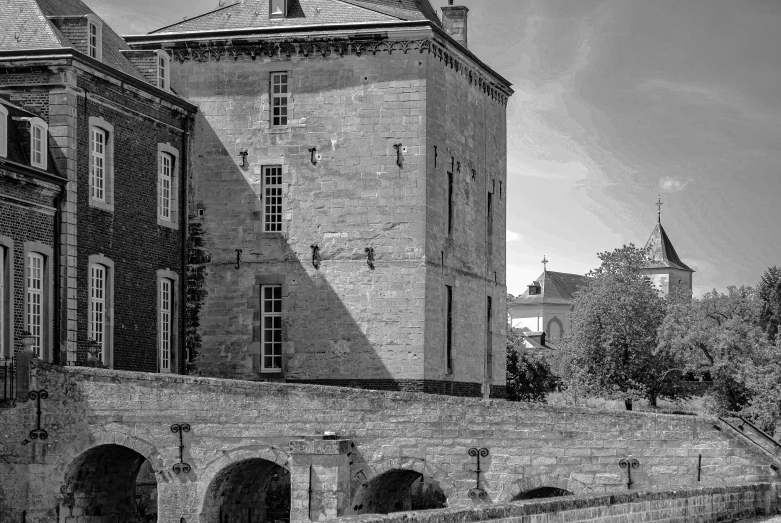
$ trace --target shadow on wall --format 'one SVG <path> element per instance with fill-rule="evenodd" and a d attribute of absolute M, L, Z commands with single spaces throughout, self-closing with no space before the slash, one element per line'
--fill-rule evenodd
<path fill-rule="evenodd" d="M 362 485 L 354 494 L 352 504 L 352 514 L 384 514 L 414 510 L 429 510 L 447 507 L 447 499 L 439 484 L 433 479 L 411 470 L 390 470 Z"/>
<path fill-rule="evenodd" d="M 316 202 L 317 193 L 290 202 L 285 212 L 292 212 L 303 225 L 273 233 L 262 231 L 261 167 L 243 167 L 224 146 L 223 142 L 205 118 L 199 115 L 196 132 L 200 143 L 194 149 L 194 186 L 190 208 L 203 210 L 203 215 L 191 216 L 188 277 L 191 301 L 188 305 L 188 346 L 200 375 L 255 380 L 284 378 L 290 381 L 315 382 L 325 378 L 330 384 L 371 388 L 401 388 L 366 334 L 369 329 L 377 329 L 373 337 L 382 343 L 386 358 L 406 357 L 411 345 L 399 331 L 410 320 L 400 315 L 391 318 L 379 300 L 393 300 L 402 304 L 409 290 L 394 285 L 394 265 L 370 268 L 365 250 L 381 233 L 366 226 L 351 234 L 349 248 L 327 238 L 327 225 L 318 218 L 329 215 L 333 210 Z M 281 305 L 260 298 L 261 286 L 280 286 Z M 422 327 L 418 357 L 422 374 Z M 351 296 L 351 310 L 339 296 Z M 295 165 L 297 160 L 289 155 L 283 161 Z M 297 184 L 309 174 L 296 173 Z M 263 358 L 262 354 L 279 354 L 280 358 Z M 283 220 L 282 229 L 290 223 Z"/>

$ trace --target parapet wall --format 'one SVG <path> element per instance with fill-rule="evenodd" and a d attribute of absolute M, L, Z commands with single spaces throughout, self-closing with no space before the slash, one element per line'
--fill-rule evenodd
<path fill-rule="evenodd" d="M 441 509 L 414 513 L 406 512 L 358 517 L 339 518 L 338 523 L 469 523 L 474 522 L 511 523 L 573 523 L 598 521 L 605 523 L 646 523 L 675 521 L 705 523 L 720 521 L 732 521 L 775 513 L 776 506 L 774 492 L 770 484 L 754 484 L 743 486 L 700 488 L 677 491 L 661 491 L 631 492 L 608 495 L 588 495 L 542 500 L 532 500 L 472 509 Z"/>
<path fill-rule="evenodd" d="M 482 507 L 509 502 L 519 494 L 542 488 L 564 489 L 577 495 L 627 491 L 627 469 L 619 467 L 622 458 L 635 458 L 639 465 L 632 470 L 632 490 L 687 489 L 777 482 L 778 460 L 717 419 L 703 417 L 627 412 L 613 412 L 410 393 L 372 391 L 321 386 L 264 383 L 83 368 L 63 368 L 35 362 L 32 370 L 31 389 L 48 391 L 48 397 L 41 402 L 41 427 L 50 435 L 46 441 L 31 440 L 28 435 L 37 422 L 35 401 L 27 401 L 12 409 L 0 409 L 0 505 L 0 519 L 33 506 L 26 523 L 43 522 L 58 510 L 66 477 L 83 456 L 111 445 L 132 449 L 149 461 L 157 481 L 160 522 L 199 521 L 210 486 L 225 468 L 256 459 L 289 469 L 293 484 L 292 520 L 301 521 L 321 508 L 326 518 L 370 512 L 355 502 L 375 479 L 390 471 L 414 471 L 438 482 L 451 508 Z M 302 453 L 292 441 L 321 437 L 327 431 L 337 433 L 342 451 Z M 335 499 L 313 509 L 308 504 L 312 462 L 324 497 Z M 473 498 L 468 495 L 476 486 L 475 458 L 468 453 L 471 448 L 488 449 L 481 461 L 480 487 L 487 495 Z M 182 439 L 170 430 L 173 423 L 192 427 Z M 184 475 L 172 470 L 182 460 L 192 468 Z M 8 522 L 22 521 L 14 516 Z"/>

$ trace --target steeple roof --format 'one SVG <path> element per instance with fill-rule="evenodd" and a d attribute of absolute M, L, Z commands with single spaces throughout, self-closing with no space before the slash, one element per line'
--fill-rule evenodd
<path fill-rule="evenodd" d="M 153 31 L 148 34 L 170 34 L 203 31 L 225 31 L 245 29 L 332 24 L 347 24 L 369 22 L 417 21 L 429 20 L 440 25 L 436 12 L 427 0 L 300 0 L 290 3 L 288 16 L 284 18 L 269 18 L 269 0 L 242 0 L 181 22 L 176 23 Z"/>
<path fill-rule="evenodd" d="M 589 280 L 588 277 L 582 275 L 549 271 L 545 270 L 534 282 L 534 285 L 540 287 L 540 293 L 530 295 L 528 290 L 513 301 L 513 304 L 527 305 L 534 304 L 570 304 L 574 298 L 574 294 L 582 288 L 588 285 Z"/>
<path fill-rule="evenodd" d="M 645 268 L 670 268 L 693 272 L 695 272 L 683 262 L 682 262 L 659 220 L 645 247 L 650 249 L 649 258 L 649 265 Z"/>

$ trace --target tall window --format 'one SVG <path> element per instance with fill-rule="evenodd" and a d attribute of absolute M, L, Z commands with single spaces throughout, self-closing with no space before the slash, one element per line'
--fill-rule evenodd
<path fill-rule="evenodd" d="M 288 73 L 283 72 L 271 73 L 271 95 L 272 117 L 272 126 L 284 126 L 288 125 L 288 101 L 289 97 L 288 82 Z"/>
<path fill-rule="evenodd" d="M 446 365 L 448 374 L 453 374 L 453 360 L 452 356 L 453 336 L 453 290 L 452 286 L 446 285 L 446 298 L 447 302 L 446 307 Z"/>
<path fill-rule="evenodd" d="M 30 134 L 31 140 L 31 151 L 30 156 L 32 165 L 45 170 L 47 167 L 47 133 L 48 127 L 45 122 L 39 118 L 34 118 L 31 122 Z"/>
<path fill-rule="evenodd" d="M 454 204 L 454 176 L 452 172 L 448 172 L 448 230 L 448 236 L 452 236 L 453 232 L 453 226 Z"/>
<path fill-rule="evenodd" d="M 42 338 L 43 333 L 44 281 L 44 257 L 38 253 L 30 252 L 27 256 L 26 306 L 25 315 L 25 329 L 35 337 L 33 348 L 34 353 L 39 357 L 41 356 Z"/>
<path fill-rule="evenodd" d="M 6 312 L 6 286 L 5 282 L 6 276 L 6 249 L 0 244 L 0 360 L 7 356 L 6 337 L 7 333 Z"/>
<path fill-rule="evenodd" d="M 106 316 L 106 301 L 107 271 L 105 266 L 98 264 L 91 265 L 90 284 L 90 295 L 89 310 L 90 314 L 89 327 L 89 337 L 100 346 L 104 363 L 106 362 L 105 351 L 106 353 L 105 338 Z"/>
<path fill-rule="evenodd" d="M 264 232 L 282 232 L 282 197 L 283 193 L 282 180 L 282 170 L 281 166 L 263 166 L 263 180 Z"/>
<path fill-rule="evenodd" d="M 160 366 L 161 372 L 171 372 L 171 367 L 172 334 L 173 330 L 172 304 L 174 288 L 173 280 L 166 278 L 161 278 L 159 286 L 159 350 Z"/>
<path fill-rule="evenodd" d="M 93 15 L 88 15 L 87 29 L 88 27 L 87 50 L 88 56 L 97 60 L 102 60 L 102 25 L 99 19 Z"/>
<path fill-rule="evenodd" d="M 170 86 L 169 66 L 170 62 L 169 56 L 163 51 L 158 51 L 157 56 L 157 71 L 158 87 L 161 89 L 168 90 Z"/>
<path fill-rule="evenodd" d="M 261 289 L 262 302 L 261 315 L 262 343 L 262 372 L 280 372 L 282 368 L 282 287 L 278 285 L 263 285 Z"/>
<path fill-rule="evenodd" d="M 486 318 L 487 322 L 486 337 L 486 377 L 491 379 L 493 375 L 492 332 L 492 297 L 488 296 L 487 299 L 487 303 Z"/>
<path fill-rule="evenodd" d="M 8 129 L 8 110 L 2 105 L 0 105 L 0 157 L 7 157 Z"/>
<path fill-rule="evenodd" d="M 172 187 L 173 183 L 173 157 L 167 153 L 159 153 L 159 160 L 158 173 L 159 187 L 158 210 L 158 217 L 164 220 L 171 221 Z"/>
<path fill-rule="evenodd" d="M 90 194 L 92 198 L 101 202 L 106 202 L 106 151 L 107 133 L 102 129 L 94 127 L 91 130 L 91 181 L 90 186 L 91 192 Z"/>
<path fill-rule="evenodd" d="M 492 201 L 493 195 L 491 192 L 488 192 L 487 197 L 487 250 L 488 254 L 492 254 L 493 236 L 493 211 L 492 207 L 493 203 Z"/>

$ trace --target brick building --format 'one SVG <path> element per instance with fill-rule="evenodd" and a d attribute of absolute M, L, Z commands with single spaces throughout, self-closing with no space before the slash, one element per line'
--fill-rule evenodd
<path fill-rule="evenodd" d="M 167 54 L 158 50 L 135 52 L 79 0 L 15 0 L 0 12 L 0 98 L 0 136 L 7 137 L 7 156 L 0 155 L 0 242 L 4 259 L 2 312 L 3 356 L 10 357 L 21 348 L 20 335 L 25 329 L 35 334 L 35 350 L 43 360 L 71 362 L 85 359 L 89 339 L 98 344 L 105 365 L 124 370 L 175 372 L 184 370 L 180 339 L 183 335 L 182 292 L 185 199 L 183 195 L 189 122 L 196 108 L 170 91 Z"/>
<path fill-rule="evenodd" d="M 135 51 L 163 49 L 172 54 L 172 87 L 199 108 L 194 130 L 190 233 L 188 337 L 201 375 L 469 395 L 504 394 L 505 328 L 506 103 L 511 93 L 510 84 L 467 49 L 466 7 L 444 7 L 442 23 L 427 0 L 308 0 L 292 1 L 246 0 L 141 36 L 125 37 Z"/>

